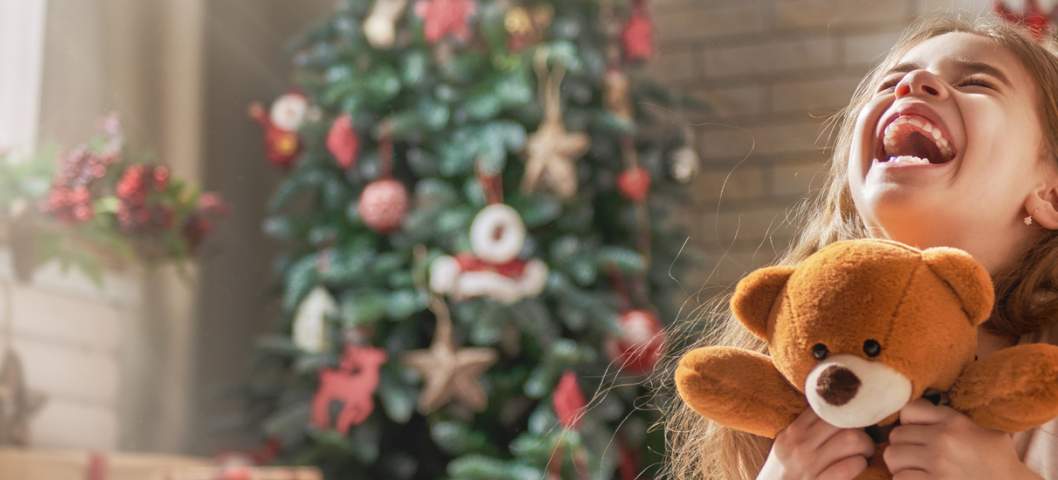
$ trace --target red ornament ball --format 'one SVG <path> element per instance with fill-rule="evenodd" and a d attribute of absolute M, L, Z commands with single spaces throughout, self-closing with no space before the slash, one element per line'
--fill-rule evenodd
<path fill-rule="evenodd" d="M 661 323 L 653 313 L 646 310 L 637 309 L 626 311 L 619 317 L 618 321 L 622 334 L 607 341 L 606 349 L 611 359 L 618 363 L 624 371 L 634 374 L 642 374 L 650 372 L 660 357 L 664 343 L 663 329 Z"/>
<path fill-rule="evenodd" d="M 623 196 L 633 201 L 640 202 L 645 200 L 649 192 L 651 180 L 649 173 L 643 167 L 634 167 L 623 172 L 619 177 L 617 182 L 620 191 Z"/>
<path fill-rule="evenodd" d="M 393 179 L 382 179 L 374 181 L 367 185 L 361 194 L 358 208 L 358 212 L 366 225 L 373 230 L 380 233 L 389 233 L 400 227 L 409 205 L 409 199 L 407 191 L 403 184 Z"/>

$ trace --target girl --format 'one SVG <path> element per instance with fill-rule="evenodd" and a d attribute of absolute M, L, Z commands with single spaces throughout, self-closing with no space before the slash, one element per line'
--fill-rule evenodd
<path fill-rule="evenodd" d="M 838 135 L 831 162 L 829 183 L 814 200 L 799 208 L 805 228 L 779 263 L 795 264 L 828 243 L 843 239 L 871 237 L 891 238 L 922 248 L 944 245 L 966 249 L 993 275 L 997 302 L 992 316 L 979 333 L 979 356 L 1019 342 L 1058 342 L 1058 177 L 1058 58 L 1014 28 L 987 18 L 971 24 L 952 19 L 924 21 L 909 30 L 880 65 L 860 83 L 849 106 L 838 117 Z M 863 431 L 834 428 L 807 411 L 772 441 L 710 424 L 676 399 L 668 408 L 667 432 L 671 451 L 666 473 L 677 478 L 850 480 L 863 470 L 875 446 Z M 959 412 L 920 399 L 901 410 L 901 425 L 893 430 L 884 460 L 897 479 L 1058 479 L 1058 420 L 1012 436 L 979 427 Z M 728 344 L 764 350 L 764 344 L 746 332 L 726 310 L 729 296 L 716 299 L 710 310 L 723 321 L 704 333 L 686 325 L 672 337 L 701 339 L 689 349 L 706 344 Z"/>

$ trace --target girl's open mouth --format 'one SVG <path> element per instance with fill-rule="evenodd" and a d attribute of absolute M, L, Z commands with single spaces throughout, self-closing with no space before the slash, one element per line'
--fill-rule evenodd
<path fill-rule="evenodd" d="M 946 164 L 955 158 L 956 153 L 950 140 L 943 129 L 925 116 L 911 113 L 896 115 L 884 128 L 875 157 L 877 163 L 889 163 L 893 166 L 930 165 Z"/>

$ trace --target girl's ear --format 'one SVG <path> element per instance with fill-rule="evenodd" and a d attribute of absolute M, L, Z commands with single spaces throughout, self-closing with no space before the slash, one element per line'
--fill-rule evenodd
<path fill-rule="evenodd" d="M 1048 183 L 1040 185 L 1034 190 L 1029 195 L 1025 202 L 1025 210 L 1032 219 L 1032 221 L 1049 230 L 1058 230 L 1058 179 L 1052 177 Z"/>
<path fill-rule="evenodd" d="M 991 313 L 994 301 L 994 289 L 989 272 L 968 253 L 959 249 L 948 247 L 934 247 L 923 250 L 923 259 L 930 269 L 946 283 L 960 300 L 964 311 L 974 326 L 979 325 L 987 320 Z"/>
<path fill-rule="evenodd" d="M 756 336 L 767 341 L 767 329 L 768 317 L 776 298 L 780 295 L 790 276 L 796 269 L 792 266 L 781 265 L 762 268 L 754 271 L 739 281 L 730 303 L 732 310 L 738 319 Z"/>

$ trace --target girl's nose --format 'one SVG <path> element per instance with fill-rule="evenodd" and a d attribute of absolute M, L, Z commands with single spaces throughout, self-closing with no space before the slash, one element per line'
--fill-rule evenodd
<path fill-rule="evenodd" d="M 926 70 L 920 69 L 909 73 L 900 81 L 895 90 L 896 97 L 901 98 L 910 95 L 915 95 L 925 97 L 932 97 L 938 100 L 942 100 L 946 98 L 948 94 L 941 81 L 937 76 Z"/>

